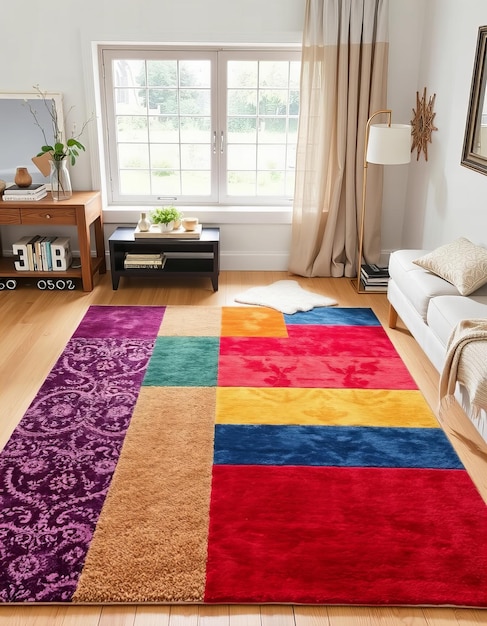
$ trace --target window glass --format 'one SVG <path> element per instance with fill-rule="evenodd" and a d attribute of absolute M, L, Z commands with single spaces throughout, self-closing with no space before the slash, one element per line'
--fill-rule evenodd
<path fill-rule="evenodd" d="M 164 49 L 108 46 L 102 50 L 104 109 L 103 114 L 108 185 L 111 203 L 135 202 L 150 204 L 166 195 L 175 203 L 266 204 L 289 203 L 293 193 L 299 102 L 300 53 L 295 50 L 260 50 Z"/>

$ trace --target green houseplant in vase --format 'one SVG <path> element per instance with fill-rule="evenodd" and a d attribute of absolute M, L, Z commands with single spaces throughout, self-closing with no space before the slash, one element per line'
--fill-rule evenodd
<path fill-rule="evenodd" d="M 59 122 L 55 101 L 46 97 L 46 93 L 41 90 L 38 85 L 33 87 L 42 99 L 44 105 L 48 111 L 51 119 L 53 136 L 54 140 L 51 144 L 48 140 L 44 129 L 39 122 L 36 111 L 29 105 L 30 111 L 34 118 L 36 124 L 41 130 L 44 140 L 44 145 L 41 146 L 41 151 L 35 156 L 49 158 L 50 164 L 50 179 L 52 199 L 56 201 L 65 200 L 72 196 L 72 189 L 69 171 L 67 167 L 68 160 L 73 167 L 81 151 L 85 151 L 85 147 L 79 140 L 86 126 L 92 118 L 83 124 L 81 131 L 76 136 L 65 140 Z"/>
<path fill-rule="evenodd" d="M 169 232 L 180 225 L 182 214 L 173 206 L 155 208 L 150 215 L 150 219 L 153 225 L 152 230 L 156 229 L 162 232 Z"/>

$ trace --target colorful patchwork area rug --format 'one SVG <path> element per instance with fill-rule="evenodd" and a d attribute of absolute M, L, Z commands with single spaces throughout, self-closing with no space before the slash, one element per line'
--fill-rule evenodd
<path fill-rule="evenodd" d="M 373 312 L 365 308 L 320 308 L 291 316 L 262 307 L 94 306 L 89 309 L 0 456 L 0 601 L 15 603 L 266 603 L 395 605 L 445 605 L 487 607 L 487 508 Z"/>

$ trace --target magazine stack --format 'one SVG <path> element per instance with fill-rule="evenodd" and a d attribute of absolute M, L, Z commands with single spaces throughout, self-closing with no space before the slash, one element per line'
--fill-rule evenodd
<path fill-rule="evenodd" d="M 361 267 L 361 282 L 364 290 L 377 291 L 385 291 L 386 293 L 389 279 L 388 267 L 381 267 L 374 264 L 363 264 Z"/>
<path fill-rule="evenodd" d="M 47 195 L 47 188 L 46 184 L 38 183 L 40 184 L 32 184 L 27 187 L 20 187 L 17 185 L 10 185 L 4 190 L 3 201 L 37 201 L 43 198 Z"/>

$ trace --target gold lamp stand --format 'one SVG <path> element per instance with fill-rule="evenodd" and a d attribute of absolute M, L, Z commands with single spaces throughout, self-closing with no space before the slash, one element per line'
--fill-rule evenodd
<path fill-rule="evenodd" d="M 378 110 L 370 116 L 367 121 L 365 131 L 362 200 L 358 242 L 356 289 L 358 293 L 377 293 L 381 290 L 364 289 L 362 285 L 361 274 L 363 255 L 366 207 L 367 175 L 368 163 L 387 165 L 410 163 L 411 154 L 411 126 L 402 124 L 392 124 L 392 110 Z M 372 120 L 377 116 L 382 114 L 387 116 L 387 124 L 372 125 Z"/>

